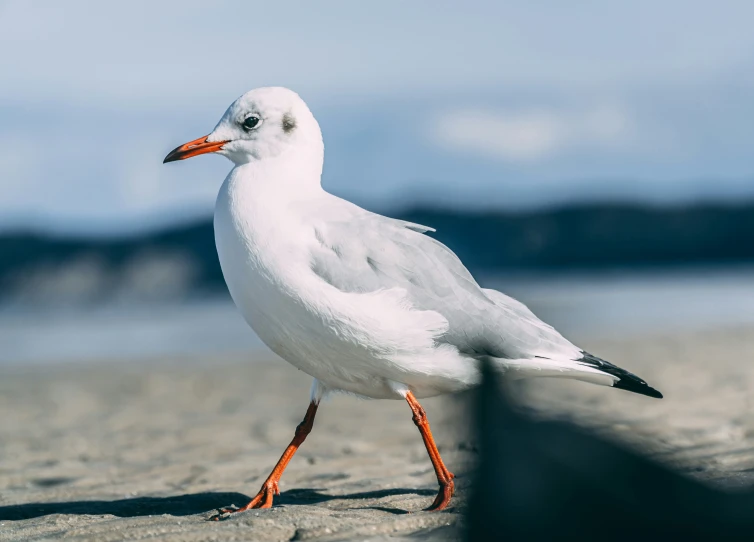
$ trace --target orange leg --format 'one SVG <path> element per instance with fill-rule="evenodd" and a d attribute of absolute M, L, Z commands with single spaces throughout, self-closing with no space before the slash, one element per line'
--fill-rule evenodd
<path fill-rule="evenodd" d="M 440 487 L 438 494 L 431 506 L 425 510 L 431 511 L 441 510 L 447 507 L 454 492 L 453 474 L 445 467 L 432 435 L 425 411 L 410 390 L 405 397 L 413 413 L 413 420 L 420 432 L 435 471 Z"/>
<path fill-rule="evenodd" d="M 248 504 L 239 509 L 224 509 L 217 515 L 212 518 L 218 520 L 223 514 L 230 513 L 241 512 L 256 508 L 271 508 L 273 501 L 273 496 L 280 494 L 278 483 L 285 469 L 299 447 L 304 441 L 311 431 L 318 405 L 317 403 L 311 402 L 308 408 L 304 419 L 296 428 L 295 435 L 257 494 Z"/>

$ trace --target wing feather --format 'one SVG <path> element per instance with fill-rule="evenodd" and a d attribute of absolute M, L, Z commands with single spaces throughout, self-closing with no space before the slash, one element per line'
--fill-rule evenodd
<path fill-rule="evenodd" d="M 316 232 L 320 245 L 311 255 L 312 269 L 321 278 L 341 291 L 362 293 L 398 287 L 406 290 L 409 300 L 417 309 L 437 311 L 447 319 L 450 328 L 437 341 L 455 346 L 461 352 L 472 356 L 487 355 L 499 358 L 522 359 L 538 357 L 552 359 L 575 359 L 581 355 L 580 351 L 550 326 L 540 320 L 523 304 L 497 291 L 481 288 L 457 256 L 445 245 L 424 234 L 432 228 L 364 212 L 360 215 L 343 220 L 332 220 L 319 225 Z"/>

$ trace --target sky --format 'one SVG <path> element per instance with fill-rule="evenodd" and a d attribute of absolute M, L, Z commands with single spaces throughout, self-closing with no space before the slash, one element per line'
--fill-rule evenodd
<path fill-rule="evenodd" d="M 162 166 L 162 157 L 175 146 L 209 132 L 231 101 L 254 86 L 277 85 L 292 87 L 308 102 L 323 128 L 326 147 L 325 188 L 376 210 L 424 204 L 478 208 L 518 209 L 594 200 L 623 200 L 673 203 L 703 200 L 737 200 L 754 197 L 754 31 L 754 3 L 747 1 L 515 2 L 383 1 L 377 2 L 132 1 L 126 2 L 0 0 L 0 226 L 94 232 L 142 228 L 208 214 L 230 163 L 217 156 Z"/>

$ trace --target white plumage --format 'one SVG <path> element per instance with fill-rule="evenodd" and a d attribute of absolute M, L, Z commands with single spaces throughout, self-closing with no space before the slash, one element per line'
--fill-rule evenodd
<path fill-rule="evenodd" d="M 243 95 L 232 104 L 211 134 L 178 147 L 165 158 L 166 163 L 213 151 L 227 157 L 236 164 L 219 190 L 214 217 L 216 245 L 224 277 L 235 304 L 261 339 L 278 355 L 314 378 L 309 409 L 295 436 L 256 496 L 243 509 L 225 510 L 219 514 L 272 506 L 282 473 L 312 427 L 319 402 L 326 393 L 340 390 L 372 398 L 404 398 L 409 404 L 435 470 L 440 488 L 430 510 L 447 508 L 454 491 L 453 475 L 442 462 L 424 411 L 416 399 L 463 390 L 478 382 L 480 360 L 487 359 L 511 377 L 560 376 L 613 386 L 656 397 L 662 395 L 634 375 L 577 348 L 519 302 L 493 290 L 481 288 L 452 251 L 426 234 L 431 228 L 374 214 L 324 191 L 320 185 L 325 151 L 318 122 L 298 95 L 284 88 L 260 88 Z"/>
<path fill-rule="evenodd" d="M 320 183 L 325 151 L 319 125 L 305 103 L 294 92 L 283 88 L 260 88 L 249 92 L 233 102 L 206 142 L 225 142 L 218 152 L 236 163 L 220 189 L 215 210 L 215 237 L 223 274 L 236 305 L 255 332 L 279 356 L 317 379 L 327 390 L 342 390 L 374 398 L 402 398 L 395 390 L 405 386 L 419 398 L 461 390 L 474 384 L 478 377 L 477 360 L 484 356 L 512 377 L 562 376 L 610 386 L 626 377 L 603 369 L 614 366 L 584 359 L 585 353 L 535 316 L 523 304 L 496 291 L 481 288 L 450 249 L 425 234 L 431 228 L 379 216 L 324 191 Z M 253 129 L 245 129 L 243 123 L 251 115 L 260 120 Z"/>

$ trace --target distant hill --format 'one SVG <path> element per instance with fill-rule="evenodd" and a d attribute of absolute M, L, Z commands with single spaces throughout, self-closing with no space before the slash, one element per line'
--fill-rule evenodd
<path fill-rule="evenodd" d="M 651 207 L 627 205 L 587 205 L 523 213 L 493 212 L 478 213 L 416 208 L 393 216 L 437 228 L 435 236 L 454 250 L 473 272 L 557 271 L 728 264 L 754 261 L 754 203 L 737 205 L 702 205 L 680 208 Z M 65 238 L 26 232 L 10 232 L 0 235 L 0 289 L 2 302 L 15 304 L 86 303 L 120 300 L 124 302 L 169 299 L 224 293 L 225 288 L 215 250 L 212 222 L 206 221 L 178 226 L 147 234 L 115 239 Z"/>
<path fill-rule="evenodd" d="M 687 207 L 655 207 L 624 205 L 584 205 L 527 213 L 459 213 L 418 209 L 405 214 L 400 218 L 437 227 L 437 238 L 452 248 L 471 269 L 482 270 L 536 270 L 593 269 L 682 266 L 704 264 L 728 264 L 754 261 L 754 202 L 741 205 L 702 205 Z"/>

